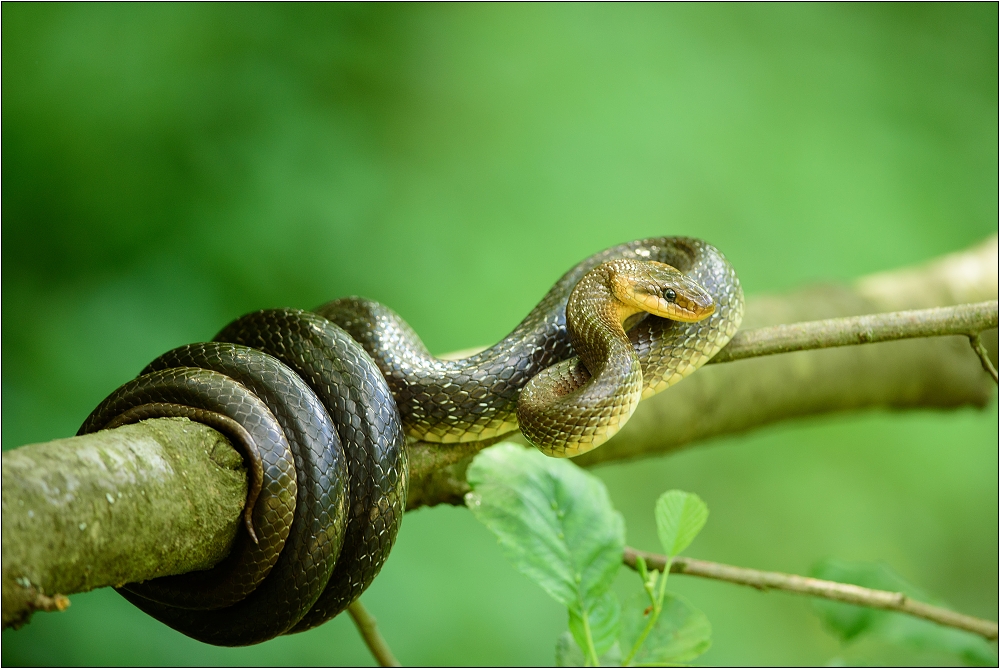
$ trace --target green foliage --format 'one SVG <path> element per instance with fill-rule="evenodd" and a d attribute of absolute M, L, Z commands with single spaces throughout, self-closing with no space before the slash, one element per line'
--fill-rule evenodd
<path fill-rule="evenodd" d="M 674 664 L 690 660 L 707 650 L 710 644 L 711 628 L 706 617 L 675 595 L 666 598 L 666 586 L 672 560 L 690 544 L 703 527 L 708 517 L 708 508 L 697 495 L 673 489 L 662 494 L 657 501 L 654 512 L 659 538 L 667 558 L 662 573 L 647 570 L 645 562 L 641 556 L 637 557 L 637 568 L 643 583 L 643 591 L 632 597 L 627 607 L 622 630 L 622 648 L 629 649 L 622 664 Z"/>
<path fill-rule="evenodd" d="M 597 598 L 586 602 L 582 608 L 587 612 L 586 619 L 580 614 L 581 609 L 573 606 L 568 607 L 569 618 L 568 623 L 569 629 L 574 639 L 580 647 L 589 650 L 592 644 L 594 656 L 599 657 L 610 651 L 617 641 L 619 631 L 620 605 L 617 597 L 611 591 L 607 591 Z"/>
<path fill-rule="evenodd" d="M 688 663 L 709 649 L 713 630 L 706 616 L 683 598 L 665 590 L 672 559 L 689 546 L 707 522 L 708 508 L 697 495 L 677 490 L 662 493 L 655 505 L 656 530 L 667 558 L 663 573 L 649 570 L 641 555 L 636 561 L 643 588 L 621 606 L 609 586 L 619 568 L 625 543 L 623 518 L 613 509 L 603 482 L 566 460 L 553 459 L 515 444 L 501 444 L 480 452 L 468 469 L 468 481 L 474 490 L 466 495 L 466 503 L 476 517 L 496 535 L 507 559 L 568 609 L 569 631 L 557 638 L 556 661 L 559 666 L 655 666 Z M 971 665 L 996 665 L 996 654 L 982 637 L 902 614 L 818 599 L 812 603 L 827 628 L 847 644 L 867 635 L 919 651 L 945 653 Z M 814 577 L 902 593 L 919 601 L 932 602 L 931 598 L 883 564 L 854 564 L 830 559 L 814 568 Z"/>
<path fill-rule="evenodd" d="M 711 644 L 711 626 L 705 614 L 696 609 L 684 598 L 676 594 L 667 592 L 657 619 L 641 647 L 629 663 L 635 666 L 645 666 L 686 663 L 704 653 Z M 639 592 L 628 599 L 623 607 L 621 641 L 622 646 L 628 648 L 635 644 L 645 628 L 651 615 L 648 599 L 645 592 Z"/>
<path fill-rule="evenodd" d="M 676 490 L 665 492 L 656 502 L 655 513 L 658 535 L 666 555 L 671 559 L 687 548 L 706 523 L 708 515 L 708 508 L 697 495 Z"/>
<path fill-rule="evenodd" d="M 587 659 L 579 646 L 576 642 L 571 632 L 567 631 L 558 636 L 556 643 L 556 666 L 563 667 L 580 667 L 587 665 Z M 616 641 L 608 651 L 598 657 L 598 665 L 602 667 L 615 667 L 621 665 L 621 652 L 619 643 Z"/>
<path fill-rule="evenodd" d="M 558 637 L 555 659 L 560 666 L 652 665 L 684 663 L 703 653 L 710 645 L 711 628 L 706 617 L 678 596 L 665 594 L 666 575 L 647 571 L 640 557 L 640 572 L 644 590 L 628 601 L 623 614 L 610 585 L 621 564 L 625 542 L 623 518 L 612 506 L 603 482 L 567 460 L 549 458 L 536 451 L 513 444 L 500 444 L 481 452 L 469 467 L 467 477 L 473 490 L 466 495 L 466 504 L 475 516 L 496 535 L 506 557 L 516 568 L 538 584 L 568 609 L 569 633 Z M 673 490 L 661 496 L 655 512 L 663 543 L 671 558 L 691 542 L 707 520 L 707 509 L 698 496 Z"/>
<path fill-rule="evenodd" d="M 566 460 L 548 458 L 537 451 L 512 444 L 501 444 L 480 453 L 468 469 L 467 479 L 474 490 L 466 496 L 466 504 L 476 517 L 496 535 L 507 558 L 517 569 L 531 578 L 568 609 L 571 632 L 581 647 L 586 649 L 593 661 L 613 644 L 618 632 L 618 603 L 608 591 L 620 567 L 625 540 L 624 519 L 612 507 L 604 484 Z"/>
<path fill-rule="evenodd" d="M 812 605 L 827 629 L 845 643 L 849 644 L 867 635 L 892 644 L 923 652 L 935 652 L 951 655 L 965 664 L 975 666 L 996 666 L 998 658 L 991 645 L 981 637 L 972 633 L 939 625 L 932 622 L 904 614 L 815 598 Z M 916 600 L 941 606 L 943 604 L 906 580 L 885 564 L 858 563 L 827 559 L 812 570 L 813 577 L 893 592 L 900 592 Z"/>

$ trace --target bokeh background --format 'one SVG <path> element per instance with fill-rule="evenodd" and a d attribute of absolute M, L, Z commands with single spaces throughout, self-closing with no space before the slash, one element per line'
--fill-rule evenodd
<path fill-rule="evenodd" d="M 259 307 L 312 307 L 340 295 L 361 294 L 393 306 L 437 353 L 490 343 L 507 333 L 567 267 L 609 245 L 649 235 L 684 234 L 710 239 L 734 261 L 749 294 L 782 291 L 819 281 L 842 281 L 964 248 L 997 231 L 997 4 L 835 5 L 53 5 L 4 3 L 2 10 L 2 448 L 69 436 L 103 397 L 167 348 L 211 338 L 230 319 Z M 712 511 L 690 555 L 759 568 L 804 573 L 823 557 L 887 562 L 909 580 L 967 613 L 997 619 L 997 404 L 982 411 L 874 413 L 800 421 L 714 442 L 672 457 L 598 469 L 628 524 L 631 544 L 656 549 L 651 507 L 659 492 L 675 487 L 700 493 Z M 461 508 L 434 508 L 408 514 L 388 566 L 363 598 L 403 664 L 547 664 L 566 612 L 505 563 L 492 536 Z M 38 614 L 28 627 L 2 634 L 4 665 L 371 664 L 370 657 L 345 615 L 316 630 L 247 649 L 218 649 L 181 637 L 106 590 L 75 596 L 66 614 Z M 847 652 L 823 629 L 805 599 L 676 576 L 673 586 L 706 612 L 716 632 L 702 664 L 822 664 Z M 853 662 L 949 661 L 873 646 Z M 638 581 L 625 573 L 617 586 L 627 594 Z"/>

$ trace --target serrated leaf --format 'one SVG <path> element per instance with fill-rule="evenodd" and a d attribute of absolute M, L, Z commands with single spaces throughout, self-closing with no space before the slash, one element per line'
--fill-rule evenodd
<path fill-rule="evenodd" d="M 571 633 L 567 631 L 558 637 L 556 645 L 556 666 L 563 667 L 581 667 L 586 665 L 584 654 L 575 641 Z M 617 640 L 608 651 L 599 657 L 599 666 L 606 667 L 620 666 L 622 655 Z"/>
<path fill-rule="evenodd" d="M 870 634 L 911 649 L 944 652 L 952 655 L 969 665 L 997 665 L 997 655 L 990 644 L 978 635 L 903 614 L 815 598 L 812 605 L 826 627 L 844 642 L 849 642 L 864 634 Z M 904 579 L 885 564 L 857 563 L 827 559 L 812 570 L 813 577 L 894 592 L 900 592 L 916 600 L 941 606 L 941 603 Z"/>
<path fill-rule="evenodd" d="M 612 591 L 607 591 L 595 602 L 589 607 L 588 620 L 590 632 L 596 654 L 600 656 L 607 652 L 618 640 L 619 632 L 620 605 L 617 597 Z M 583 650 L 586 646 L 586 634 L 581 613 L 576 607 L 568 607 L 569 619 L 568 623 L 569 629 L 577 643 Z"/>
<path fill-rule="evenodd" d="M 479 453 L 469 467 L 466 478 L 474 490 L 466 495 L 466 503 L 473 515 L 496 535 L 507 559 L 520 571 L 532 579 L 579 618 L 585 615 L 596 615 L 599 621 L 608 621 L 604 598 L 621 565 L 625 538 L 624 519 L 612 506 L 604 483 L 567 460 L 549 458 L 535 450 L 508 443 L 494 446 Z"/>
<path fill-rule="evenodd" d="M 661 613 L 638 653 L 632 659 L 631 666 L 655 666 L 687 663 L 707 651 L 711 644 L 711 626 L 706 616 L 682 597 L 668 591 L 665 595 Z M 644 591 L 640 591 L 627 600 L 622 609 L 620 645 L 624 654 L 629 653 L 645 627 L 652 613 L 649 609 L 649 599 Z"/>
<path fill-rule="evenodd" d="M 655 513 L 658 534 L 662 545 L 668 557 L 674 557 L 687 548 L 704 526 L 708 516 L 707 506 L 696 494 L 675 490 L 664 492 L 656 502 Z"/>

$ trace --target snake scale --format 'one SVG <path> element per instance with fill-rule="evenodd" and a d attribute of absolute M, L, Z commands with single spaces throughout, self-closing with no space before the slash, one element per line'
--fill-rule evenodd
<path fill-rule="evenodd" d="M 408 479 L 406 439 L 445 443 L 490 441 L 520 428 L 527 440 L 549 455 L 564 457 L 586 452 L 610 438 L 628 419 L 639 400 L 676 383 L 710 359 L 734 335 L 743 316 L 743 293 L 734 269 L 718 250 L 701 240 L 663 236 L 619 245 L 591 256 L 567 272 L 509 335 L 492 347 L 460 361 L 433 358 L 408 324 L 386 306 L 353 296 L 328 303 L 313 311 L 278 309 L 255 312 L 230 323 L 210 342 L 182 346 L 161 356 L 103 401 L 78 431 L 83 434 L 149 418 L 179 416 L 206 423 L 224 433 L 244 453 L 251 475 L 243 531 L 238 533 L 228 557 L 211 569 L 125 585 L 119 591 L 139 608 L 186 635 L 215 645 L 248 645 L 315 627 L 346 609 L 374 579 L 389 554 L 405 510 Z"/>

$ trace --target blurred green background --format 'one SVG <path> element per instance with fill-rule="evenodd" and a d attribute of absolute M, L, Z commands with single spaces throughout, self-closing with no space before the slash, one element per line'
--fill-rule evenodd
<path fill-rule="evenodd" d="M 511 329 L 565 269 L 602 247 L 644 236 L 681 233 L 710 239 L 734 261 L 749 294 L 786 290 L 816 281 L 843 281 L 964 248 L 997 231 L 997 5 L 411 5 L 2 4 L 2 125 L 2 448 L 71 435 L 101 398 L 170 347 L 211 338 L 228 320 L 253 309 L 282 306 L 309 308 L 341 295 L 360 294 L 393 306 L 437 353 L 495 342 Z M 984 410 L 857 415 L 801 421 L 715 442 L 672 457 L 598 469 L 627 520 L 631 544 L 656 549 L 651 505 L 662 490 L 675 487 L 701 494 L 713 513 L 689 555 L 759 568 L 805 573 L 819 559 L 885 560 L 905 577 L 966 613 L 997 619 L 997 406 Z M 492 536 L 459 507 L 409 513 L 388 566 L 363 598 L 403 664 L 548 664 L 566 612 L 505 563 Z M 216 649 L 177 635 L 107 590 L 75 596 L 66 614 L 38 614 L 24 630 L 3 632 L 3 664 L 371 664 L 371 659 L 346 616 L 308 633 L 245 649 Z M 672 585 L 708 614 L 716 634 L 702 664 L 822 664 L 843 652 L 800 598 L 677 576 Z M 946 661 L 874 647 L 860 662 Z M 626 573 L 618 584 L 625 594 L 639 583 Z"/>

